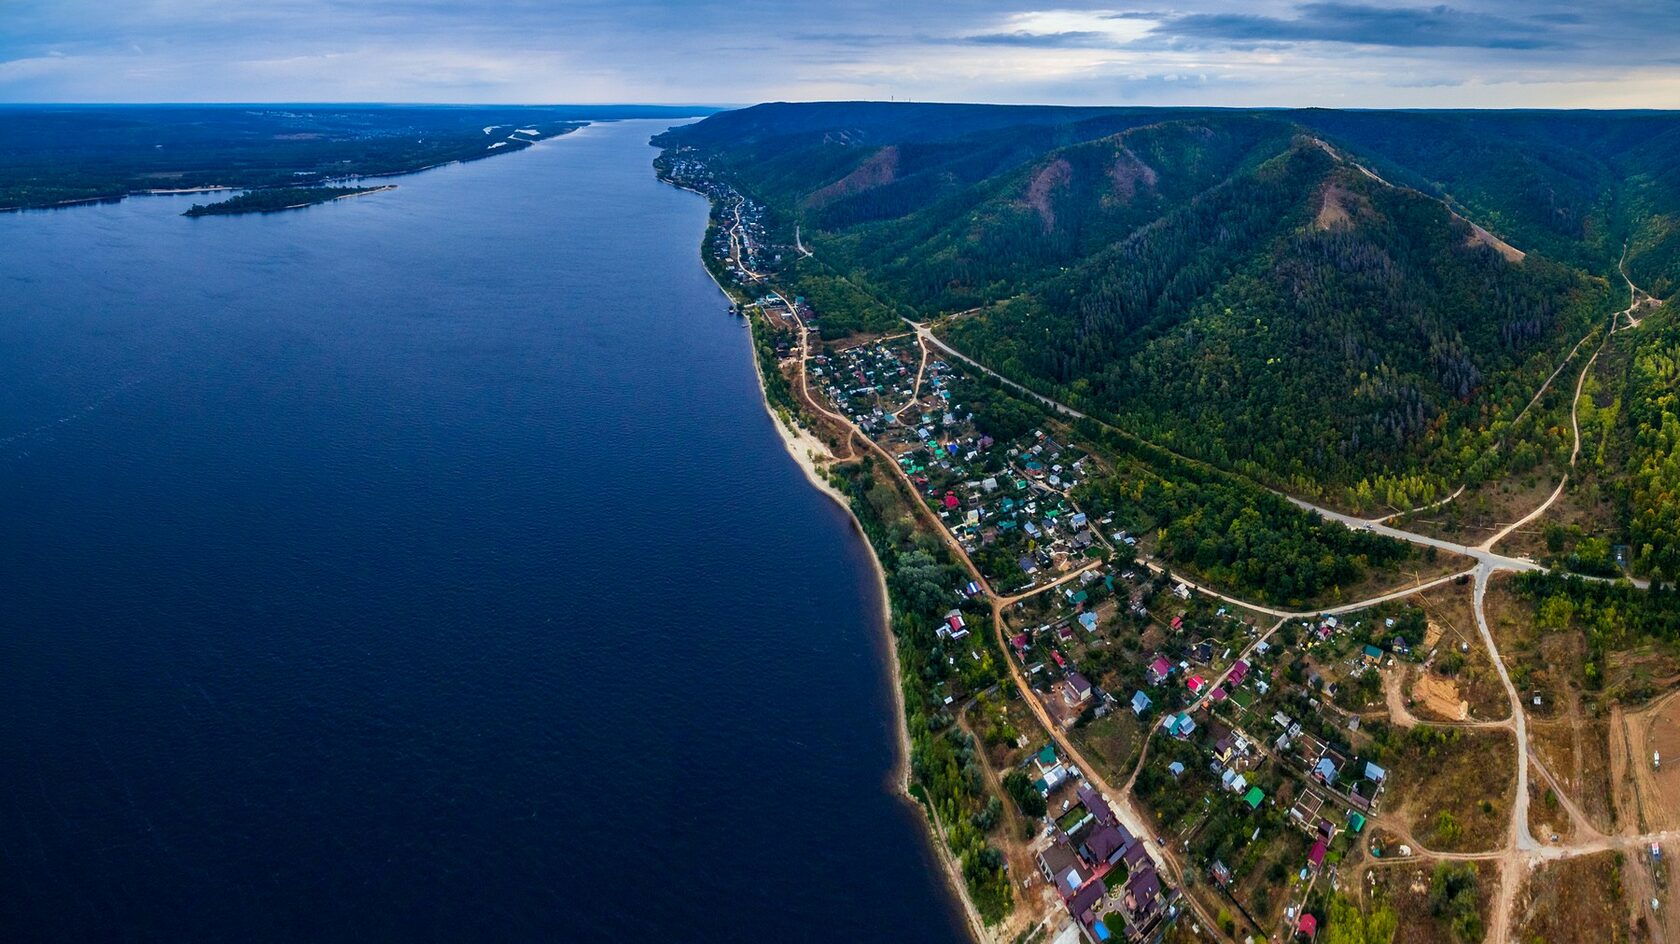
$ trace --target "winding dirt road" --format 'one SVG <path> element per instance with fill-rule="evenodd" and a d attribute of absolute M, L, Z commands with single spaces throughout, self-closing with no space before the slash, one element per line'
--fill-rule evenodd
<path fill-rule="evenodd" d="M 1309 612 L 1285 611 L 1230 596 L 1180 578 L 1174 578 L 1209 596 L 1279 618 L 1277 622 L 1243 651 L 1245 659 L 1289 619 L 1353 611 L 1412 594 L 1468 575 L 1473 578 L 1473 609 L 1476 625 L 1512 708 L 1509 720 L 1466 725 L 1513 730 L 1517 744 L 1517 775 L 1510 822 L 1503 848 L 1479 853 L 1440 853 L 1380 860 L 1381 865 L 1425 859 L 1496 861 L 1501 875 L 1487 938 L 1493 944 L 1506 944 L 1511 938 L 1511 911 L 1527 873 L 1540 863 L 1604 851 L 1680 841 L 1680 831 L 1633 836 L 1607 836 L 1595 829 L 1530 750 L 1526 714 L 1487 620 L 1484 600 L 1491 575 L 1500 571 L 1521 572 L 1547 569 L 1532 560 L 1500 554 L 1494 548 L 1515 530 L 1545 514 L 1564 490 L 1581 452 L 1578 406 L 1586 378 L 1603 347 L 1603 342 L 1578 375 L 1571 406 L 1572 446 L 1569 468 L 1555 490 L 1539 506 L 1478 545 L 1471 546 L 1400 529 L 1387 523 L 1406 511 L 1375 518 L 1352 517 L 1288 495 L 1290 501 L 1329 520 L 1419 546 L 1460 554 L 1476 562 L 1472 569 L 1333 608 Z M 1017 661 L 1008 656 L 1004 607 L 1077 577 L 1078 570 L 1026 593 L 1005 597 L 996 593 L 946 527 L 918 497 L 913 484 L 890 454 L 848 419 L 822 406 L 810 392 L 803 367 L 809 355 L 808 329 L 800 322 L 801 341 L 797 369 L 801 398 L 810 408 L 840 423 L 882 457 L 907 487 L 919 512 L 938 533 L 991 600 L 993 632 L 1012 679 L 1047 735 L 1107 798 L 1129 830 L 1146 841 L 1167 874 L 1184 888 L 1184 867 L 1171 850 L 1147 839 L 1154 834 L 1133 804 L 1130 791 L 1136 770 L 1120 790 L 1111 785 L 1062 733 L 1031 688 Z M 906 320 L 917 336 L 923 355 L 914 390 L 919 393 L 926 365 L 934 347 L 1060 416 L 1073 419 L 1093 419 L 1082 412 L 1032 390 L 964 354 L 935 335 L 930 324 Z M 1557 795 L 1579 833 L 1567 843 L 1543 844 L 1536 840 L 1529 825 L 1529 775 L 1531 765 Z M 1604 341 L 1617 331 L 1639 328 L 1638 309 L 1657 302 L 1639 290 L 1618 264 L 1630 291 L 1630 306 L 1614 316 Z M 1581 339 L 1518 415 L 1518 422 L 1537 403 L 1596 330 Z M 1200 900 L 1186 893 L 1184 900 L 1207 928 L 1216 927 Z M 1400 723 L 1433 724 L 1413 717 L 1401 703 L 1394 715 Z M 1464 486 L 1426 508 L 1450 503 L 1464 492 Z M 1159 573 L 1161 566 L 1146 560 L 1144 564 Z"/>

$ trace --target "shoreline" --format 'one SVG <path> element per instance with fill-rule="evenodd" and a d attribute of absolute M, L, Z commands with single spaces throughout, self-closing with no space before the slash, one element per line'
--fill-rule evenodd
<path fill-rule="evenodd" d="M 958 862 L 953 858 L 935 813 L 910 792 L 910 744 L 904 693 L 899 678 L 897 640 L 892 631 L 890 597 L 884 568 L 848 499 L 822 473 L 813 454 L 833 458 L 829 448 L 820 438 L 802 428 L 790 428 L 790 423 L 778 415 L 768 399 L 764 375 L 755 351 L 748 351 L 758 383 L 759 401 L 785 448 L 811 484 L 838 505 L 845 514 L 857 538 L 863 542 L 873 572 L 880 601 L 878 626 L 893 708 L 893 723 L 897 748 L 894 769 L 889 778 L 893 794 L 919 812 L 924 828 L 923 834 L 941 864 L 946 887 L 959 903 L 970 937 L 978 944 L 988 944 L 997 940 L 988 931 L 968 893 Z M 702 269 L 731 304 L 741 304 L 702 260 Z M 699 191 L 659 177 L 670 186 L 703 197 L 711 207 L 711 197 Z M 748 320 L 749 338 L 754 330 L 750 315 L 741 315 Z"/>
<path fill-rule="evenodd" d="M 923 834 L 941 865 L 945 884 L 959 903 L 970 937 L 978 944 L 993 944 L 997 940 L 988 931 L 968 893 L 959 862 L 954 859 L 944 836 L 944 829 L 935 812 L 910 793 L 910 744 L 904 693 L 898 677 L 897 640 L 892 631 L 891 603 L 884 568 L 847 497 L 822 475 L 811 452 L 831 456 L 825 443 L 802 429 L 790 429 L 788 423 L 775 413 L 765 393 L 764 377 L 756 356 L 751 356 L 760 391 L 759 400 L 786 449 L 812 485 L 842 508 L 857 539 L 862 542 L 875 579 L 880 601 L 878 630 L 893 708 L 893 724 L 897 747 L 894 769 L 889 778 L 893 795 L 917 811 L 924 826 Z"/>

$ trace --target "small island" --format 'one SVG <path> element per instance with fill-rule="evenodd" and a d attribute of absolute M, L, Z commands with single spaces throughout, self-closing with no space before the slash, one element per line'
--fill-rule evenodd
<path fill-rule="evenodd" d="M 328 187 L 275 188 L 251 190 L 224 201 L 208 204 L 194 204 L 183 216 L 231 215 L 256 212 L 265 213 L 301 208 L 353 196 L 393 189 L 395 184 L 370 187 Z"/>

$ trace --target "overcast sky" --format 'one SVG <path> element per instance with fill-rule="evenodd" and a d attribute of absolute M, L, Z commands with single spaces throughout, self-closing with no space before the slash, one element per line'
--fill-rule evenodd
<path fill-rule="evenodd" d="M 770 100 L 875 99 L 1148 104 L 1519 107 L 1680 107 L 1680 0 L 1462 0 L 1435 6 L 1259 0 L 1188 0 L 1143 6 L 989 0 L 775 0 L 0 0 L 0 101 L 228 101 L 641 102 L 739 104 Z"/>

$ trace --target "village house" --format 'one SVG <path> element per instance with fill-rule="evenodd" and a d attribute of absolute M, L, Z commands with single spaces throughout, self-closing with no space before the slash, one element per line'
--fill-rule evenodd
<path fill-rule="evenodd" d="M 1323 866 L 1328 848 L 1326 841 L 1322 838 L 1317 838 L 1311 848 L 1308 855 L 1308 865 L 1311 870 L 1316 872 Z"/>
<path fill-rule="evenodd" d="M 1090 875 L 1084 863 L 1063 835 L 1058 834 L 1049 845 L 1038 853 L 1037 860 L 1041 874 L 1057 891 L 1064 901 L 1070 900 L 1089 879 Z"/>
<path fill-rule="evenodd" d="M 1140 716 L 1146 712 L 1151 706 L 1152 702 L 1145 693 L 1140 690 L 1135 692 L 1131 700 L 1131 707 L 1135 715 Z"/>
<path fill-rule="evenodd" d="M 1085 704 L 1091 698 L 1093 690 L 1091 682 L 1077 670 L 1069 673 L 1065 680 L 1063 696 L 1069 706 L 1077 706 Z"/>
<path fill-rule="evenodd" d="M 1057 754 L 1053 745 L 1047 745 L 1034 756 L 1033 762 L 1040 775 L 1034 785 L 1042 794 L 1047 796 L 1055 790 L 1068 779 L 1068 773 Z"/>
<path fill-rule="evenodd" d="M 1166 732 L 1181 740 L 1187 740 L 1196 729 L 1196 722 L 1186 712 L 1179 712 L 1164 719 L 1162 726 Z"/>

